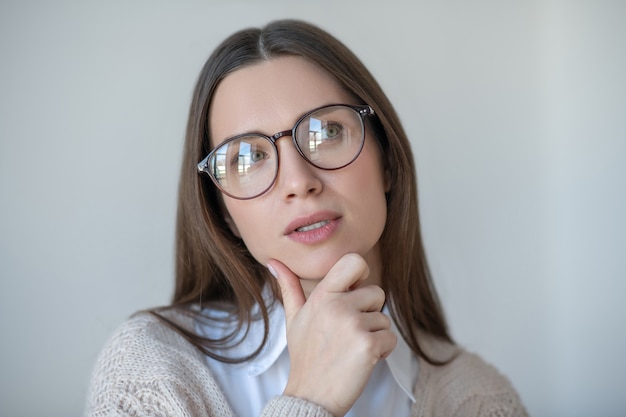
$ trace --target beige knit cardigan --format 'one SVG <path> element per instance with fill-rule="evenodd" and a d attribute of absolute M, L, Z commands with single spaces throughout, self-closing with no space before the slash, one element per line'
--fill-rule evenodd
<path fill-rule="evenodd" d="M 150 314 L 140 314 L 131 318 L 122 325 L 105 346 L 95 366 L 87 400 L 86 415 L 92 417 L 134 416 L 169 417 L 236 417 L 212 374 L 202 353 L 177 333 L 165 326 Z M 483 416 L 498 417 L 523 417 L 527 414 L 517 394 L 507 379 L 477 356 L 445 343 L 437 342 L 429 338 L 421 338 L 428 352 L 436 358 L 450 357 L 456 351 L 459 355 L 446 366 L 434 366 L 420 358 L 418 378 L 414 391 L 417 402 L 412 405 L 411 417 Z M 318 405 L 294 397 L 278 396 L 268 403 L 262 413 L 262 417 L 332 417 L 330 413 Z M 176 315 L 177 322 L 193 327 L 192 318 Z"/>

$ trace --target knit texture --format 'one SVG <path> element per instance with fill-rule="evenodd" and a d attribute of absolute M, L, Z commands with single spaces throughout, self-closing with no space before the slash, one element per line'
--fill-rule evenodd
<path fill-rule="evenodd" d="M 181 336 L 148 314 L 139 314 L 126 321 L 108 342 L 99 357 L 94 370 L 86 406 L 86 415 L 90 417 L 147 417 L 236 417 L 211 373 L 204 356 Z M 446 366 L 433 366 L 420 358 L 419 373 L 414 391 L 417 402 L 412 406 L 411 417 L 441 417 L 445 416 L 482 417 L 523 417 L 527 414 L 517 394 L 507 379 L 477 356 L 426 336 L 421 336 L 425 351 L 435 358 L 444 359 L 456 353 L 457 357 Z M 261 417 L 333 417 L 328 411 L 317 405 L 301 399 L 287 396 L 279 396 L 267 403 Z M 191 329 L 194 325 L 191 318 L 174 313 L 169 313 L 181 324 Z"/>

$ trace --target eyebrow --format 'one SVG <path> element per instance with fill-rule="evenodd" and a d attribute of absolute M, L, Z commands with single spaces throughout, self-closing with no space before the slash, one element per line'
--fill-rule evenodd
<path fill-rule="evenodd" d="M 312 112 L 322 108 L 334 105 L 342 105 L 346 104 L 351 105 L 359 105 L 351 102 L 355 100 L 349 100 L 345 103 L 335 102 L 325 102 L 325 104 L 321 104 L 311 108 L 303 112 L 295 118 L 290 128 L 269 134 L 263 132 L 259 130 L 247 130 L 240 133 L 229 135 L 220 141 L 216 141 L 216 144 L 209 149 L 212 150 L 218 147 L 225 142 L 238 137 L 251 136 L 261 136 L 268 137 L 272 138 L 276 134 L 285 132 L 292 131 L 296 124 L 306 115 Z M 209 135 L 209 142 L 211 142 L 211 135 Z M 279 138 L 283 136 L 282 134 Z"/>

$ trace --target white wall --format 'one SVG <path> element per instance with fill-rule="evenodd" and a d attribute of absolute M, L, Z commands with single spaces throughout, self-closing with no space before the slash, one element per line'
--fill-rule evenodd
<path fill-rule="evenodd" d="M 92 365 L 106 338 L 133 310 L 166 303 L 172 290 L 174 221 L 177 178 L 187 109 L 196 75 L 215 44 L 236 29 L 282 17 L 305 18 L 331 31 L 353 48 L 375 74 L 398 109 L 413 142 L 418 166 L 424 235 L 432 268 L 457 341 L 484 356 L 511 378 L 533 416 L 613 416 L 626 414 L 625 303 L 626 198 L 624 188 L 626 173 L 626 3 L 617 1 L 365 2 L 358 1 L 274 2 L 160 1 L 108 2 L 18 1 L 0 2 L 0 332 L 0 416 L 80 416 Z"/>

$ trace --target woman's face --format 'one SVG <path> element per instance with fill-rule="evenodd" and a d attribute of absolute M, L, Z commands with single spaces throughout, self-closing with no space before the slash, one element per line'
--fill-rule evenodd
<path fill-rule="evenodd" d="M 250 200 L 239 200 L 223 195 L 228 221 L 234 233 L 242 238 L 251 254 L 264 266 L 270 258 L 279 260 L 301 278 L 305 290 L 314 286 L 345 253 L 357 253 L 364 257 L 370 266 L 370 282 L 380 283 L 378 273 L 380 265 L 378 242 L 386 222 L 386 184 L 379 147 L 368 129 L 362 152 L 352 164 L 338 170 L 328 171 L 314 167 L 300 156 L 289 135 L 278 139 L 279 167 L 275 184 L 265 194 Z M 354 102 L 327 72 L 299 57 L 280 57 L 237 70 L 229 75 L 219 84 L 213 99 L 209 116 L 211 129 L 212 147 L 234 135 L 251 132 L 263 133 L 269 136 L 277 132 L 292 128 L 301 115 L 313 109 L 328 104 L 367 104 Z"/>

